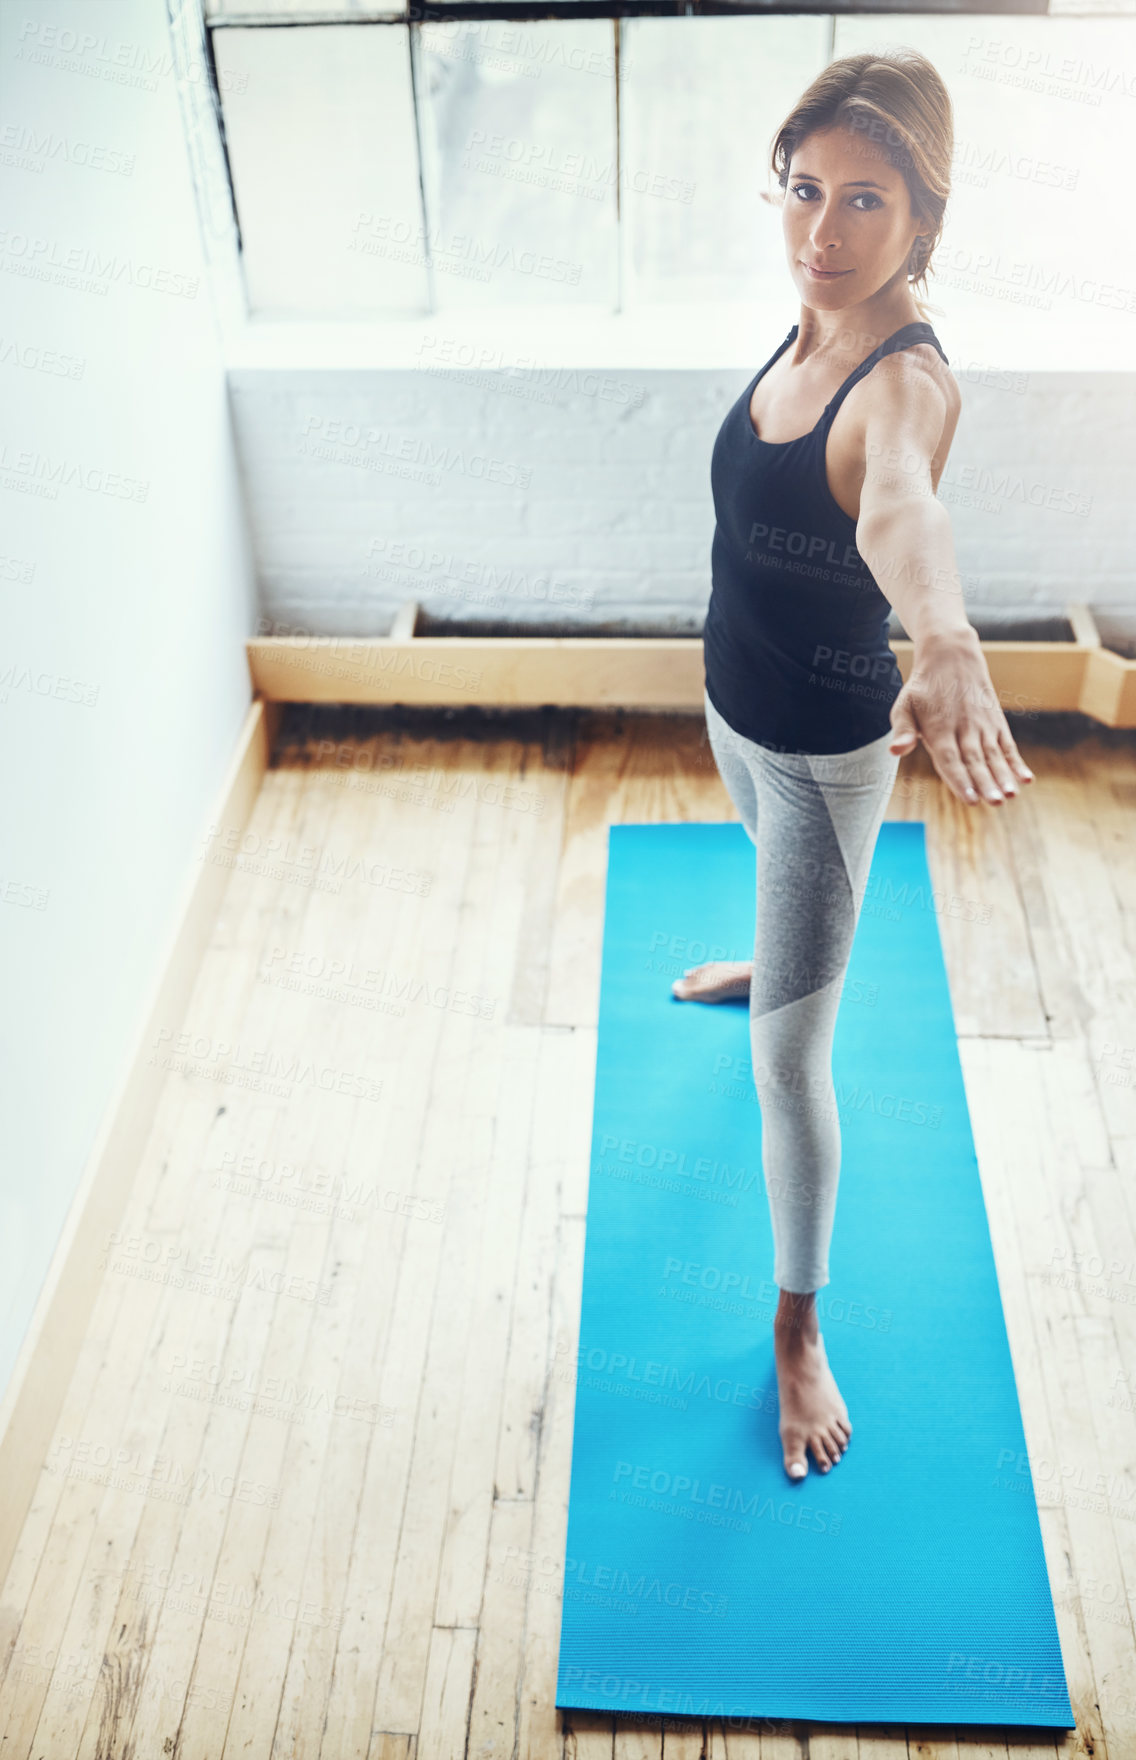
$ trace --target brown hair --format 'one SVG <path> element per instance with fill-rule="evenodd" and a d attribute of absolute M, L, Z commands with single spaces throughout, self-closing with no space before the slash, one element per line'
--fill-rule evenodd
<path fill-rule="evenodd" d="M 786 189 L 791 158 L 807 134 L 832 127 L 846 127 L 877 143 L 880 154 L 905 180 L 915 216 L 933 222 L 933 232 L 914 240 L 907 264 L 908 280 L 921 315 L 933 309 L 914 293 L 915 287 L 925 288 L 931 255 L 939 242 L 949 193 L 953 147 L 953 116 L 950 96 L 935 66 L 918 51 L 903 46 L 892 51 L 856 53 L 833 61 L 814 79 L 777 132 L 771 149 L 771 166 L 783 193 Z"/>

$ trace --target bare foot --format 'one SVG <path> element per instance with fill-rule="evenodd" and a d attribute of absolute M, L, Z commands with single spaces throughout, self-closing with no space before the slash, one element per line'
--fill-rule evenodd
<path fill-rule="evenodd" d="M 785 1468 L 791 1478 L 801 1479 L 808 1473 L 806 1447 L 811 1449 L 822 1474 L 843 1455 L 852 1431 L 847 1409 L 828 1364 L 823 1341 L 816 1324 L 815 1292 L 799 1296 L 783 1290 L 774 1324 L 774 1337 L 780 1408 L 779 1428 Z"/>
<path fill-rule="evenodd" d="M 752 961 L 728 962 L 715 961 L 687 969 L 683 976 L 672 983 L 672 990 L 675 996 L 683 1000 L 689 999 L 712 1002 L 749 996 Z"/>

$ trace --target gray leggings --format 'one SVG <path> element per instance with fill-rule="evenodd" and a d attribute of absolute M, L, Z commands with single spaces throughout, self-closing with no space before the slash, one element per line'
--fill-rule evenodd
<path fill-rule="evenodd" d="M 814 1291 L 829 1282 L 828 1259 L 840 1166 L 841 1142 L 831 1064 L 834 1031 L 842 986 L 880 826 L 889 803 L 900 759 L 886 750 L 892 734 L 842 754 L 785 754 L 765 749 L 735 732 L 704 694 L 707 728 L 717 768 L 756 850 L 756 927 L 749 1009 L 752 1068 L 761 1113 L 763 1170 L 770 1207 L 775 1253 L 774 1282 L 792 1292 Z"/>

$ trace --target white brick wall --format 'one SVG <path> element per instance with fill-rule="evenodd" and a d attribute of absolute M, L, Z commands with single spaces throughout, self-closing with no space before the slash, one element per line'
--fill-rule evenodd
<path fill-rule="evenodd" d="M 264 617 L 276 633 L 386 634 L 397 605 L 411 596 L 437 617 L 571 623 L 582 630 L 651 628 L 698 634 L 708 598 L 713 511 L 709 483 L 710 452 L 719 422 L 756 369 L 561 368 L 528 372 L 239 366 L 229 371 L 230 392 L 259 569 Z M 1074 600 L 1117 613 L 1136 612 L 1136 372 L 1006 370 L 967 367 L 958 371 L 964 407 L 939 495 L 950 510 L 970 616 L 1037 616 Z"/>

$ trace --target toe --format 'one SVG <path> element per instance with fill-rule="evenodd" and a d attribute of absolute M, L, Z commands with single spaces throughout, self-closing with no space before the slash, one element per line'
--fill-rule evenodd
<path fill-rule="evenodd" d="M 828 1472 L 831 1462 L 823 1435 L 819 1433 L 812 1438 L 811 1445 L 819 1467 L 822 1472 Z"/>
<path fill-rule="evenodd" d="M 784 1440 L 783 1447 L 785 1469 L 790 1478 L 803 1479 L 808 1473 L 807 1461 L 803 1444 L 799 1439 Z"/>

